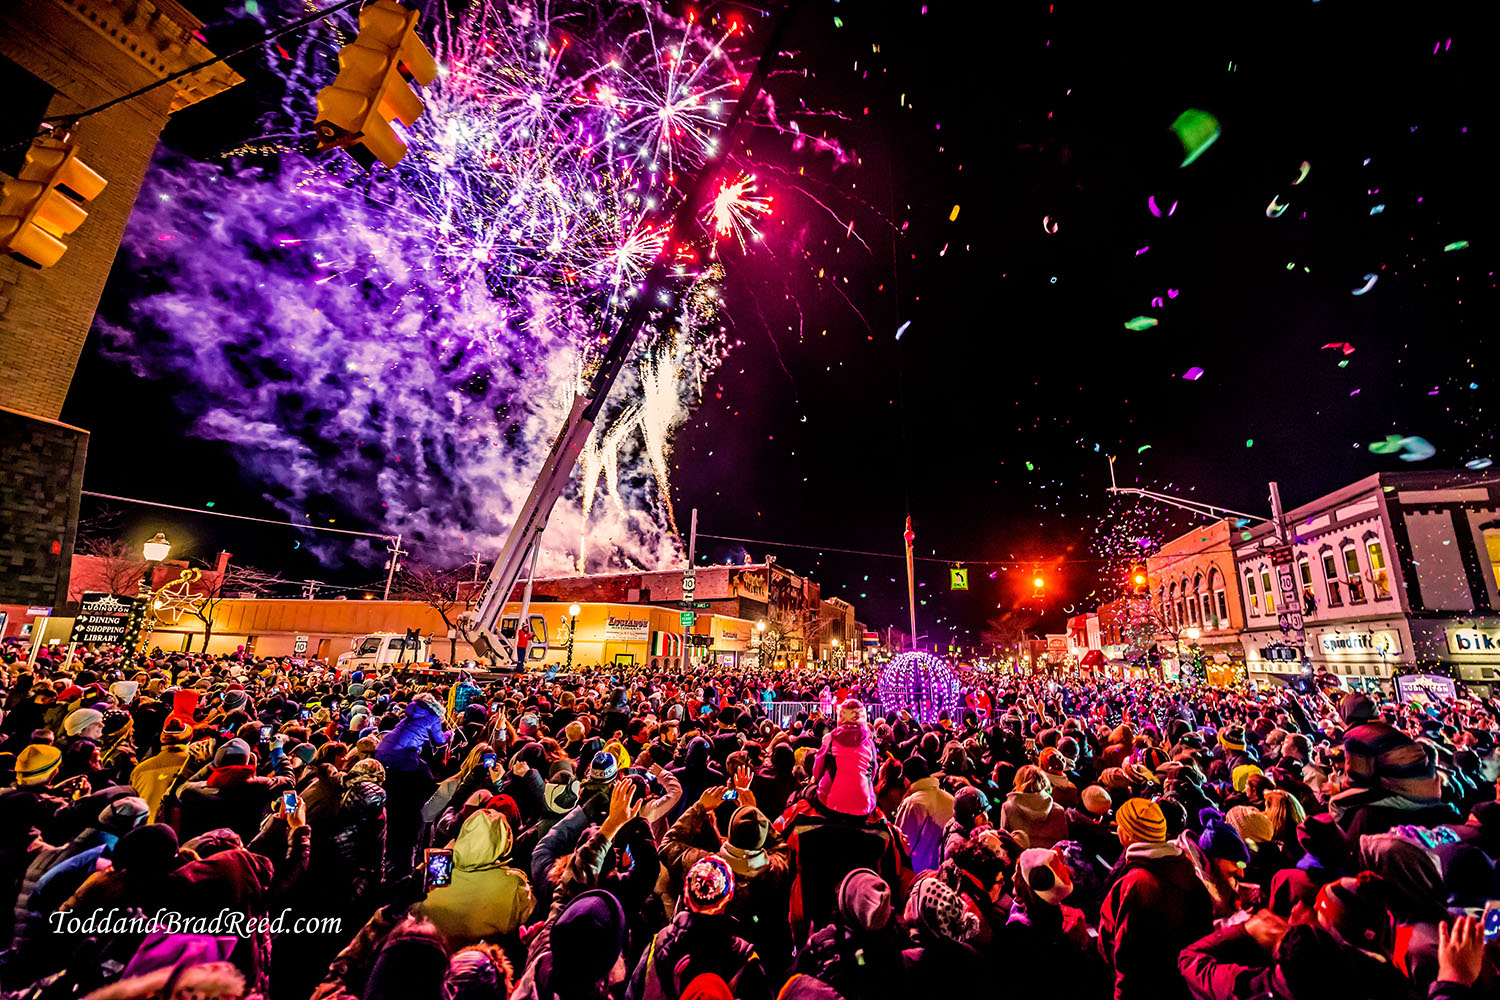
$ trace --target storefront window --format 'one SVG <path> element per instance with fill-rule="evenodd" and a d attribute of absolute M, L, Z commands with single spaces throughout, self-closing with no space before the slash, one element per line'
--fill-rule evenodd
<path fill-rule="evenodd" d="M 1266 569 L 1261 569 L 1260 574 L 1262 588 L 1264 592 L 1266 612 L 1269 615 L 1275 613 L 1275 602 L 1274 593 L 1270 571 Z"/>
<path fill-rule="evenodd" d="M 1219 627 L 1219 620 L 1215 614 L 1212 596 L 1206 593 L 1202 595 L 1203 622 L 1205 626 L 1209 628 L 1215 628 Z"/>
<path fill-rule="evenodd" d="M 1228 627 L 1229 619 L 1226 591 L 1221 587 L 1215 591 L 1215 598 L 1217 606 L 1218 617 L 1222 627 Z"/>
<path fill-rule="evenodd" d="M 1187 599 L 1189 613 L 1188 618 L 1191 625 L 1196 626 L 1201 624 L 1199 617 L 1200 608 L 1199 601 L 1199 592 L 1201 588 L 1201 575 L 1195 575 L 1193 582 L 1192 594 L 1187 594 L 1187 585 L 1184 581 L 1184 593 Z"/>
<path fill-rule="evenodd" d="M 1246 594 L 1250 610 L 1250 614 L 1254 616 L 1259 616 L 1260 612 L 1259 600 L 1256 588 L 1254 576 L 1248 569 L 1245 573 L 1245 580 Z"/>
<path fill-rule="evenodd" d="M 1327 552 L 1322 555 L 1322 566 L 1328 588 L 1328 603 L 1330 607 L 1342 606 L 1343 602 L 1342 598 L 1340 581 L 1336 559 L 1332 552 Z"/>
<path fill-rule="evenodd" d="M 1358 555 L 1357 548 L 1351 544 L 1342 549 L 1342 553 L 1347 574 L 1350 604 L 1364 603 L 1365 599 L 1364 587 Z"/>
<path fill-rule="evenodd" d="M 1376 540 L 1372 540 L 1366 543 L 1366 550 L 1370 566 L 1370 571 L 1376 599 L 1386 599 L 1390 597 L 1389 575 L 1384 557 L 1382 544 Z"/>

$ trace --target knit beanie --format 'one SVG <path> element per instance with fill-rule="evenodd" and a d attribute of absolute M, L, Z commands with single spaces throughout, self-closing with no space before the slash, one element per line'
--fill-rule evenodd
<path fill-rule="evenodd" d="M 1081 801 L 1086 811 L 1095 816 L 1107 815 L 1112 807 L 1112 801 L 1107 790 L 1097 785 L 1089 785 L 1081 793 Z"/>
<path fill-rule="evenodd" d="M 614 755 L 601 749 L 593 757 L 589 768 L 585 775 L 585 782 L 591 785 L 603 785 L 613 781 L 618 773 L 619 765 Z"/>
<path fill-rule="evenodd" d="M 911 923 L 919 923 L 933 933 L 958 942 L 965 941 L 979 931 L 979 916 L 967 909 L 961 896 L 933 875 L 918 880 L 911 888 L 904 913 L 905 919 Z"/>
<path fill-rule="evenodd" d="M 735 847 L 747 851 L 757 851 L 764 848 L 770 829 L 770 823 L 767 817 L 755 806 L 743 806 L 735 811 L 729 823 L 727 841 Z"/>
<path fill-rule="evenodd" d="M 385 767 L 377 760 L 373 758 L 365 758 L 354 763 L 348 768 L 346 782 L 351 783 L 367 781 L 383 785 L 386 777 Z"/>
<path fill-rule="evenodd" d="M 130 731 L 132 724 L 132 717 L 129 712 L 118 708 L 108 710 L 103 715 L 103 735 L 106 740 L 120 739 Z"/>
<path fill-rule="evenodd" d="M 892 913 L 892 900 L 890 886 L 871 869 L 862 868 L 851 871 L 840 883 L 837 895 L 839 911 L 847 923 L 868 932 L 878 931 L 886 927 Z"/>
<path fill-rule="evenodd" d="M 1120 838 L 1127 842 L 1162 843 L 1166 840 L 1167 824 L 1160 807 L 1152 801 L 1140 798 L 1130 798 L 1120 806 L 1116 816 Z"/>
<path fill-rule="evenodd" d="M 553 926 L 550 943 L 553 959 L 549 983 L 557 995 L 581 995 L 590 992 L 588 988 L 602 981 L 619 960 L 627 942 L 627 923 L 623 908 L 615 896 L 606 891 L 597 889 L 582 893 L 568 903 Z"/>
<path fill-rule="evenodd" d="M 1345 943 L 1360 949 L 1388 955 L 1394 945 L 1395 920 L 1385 901 L 1385 891 L 1380 877 L 1370 872 L 1362 872 L 1356 877 L 1346 877 L 1327 884 L 1319 891 L 1314 908 L 1319 923 Z"/>
<path fill-rule="evenodd" d="M 1231 773 L 1231 778 L 1234 791 L 1239 792 L 1244 792 L 1251 776 L 1263 774 L 1262 769 L 1253 764 L 1246 763 L 1235 767 Z"/>
<path fill-rule="evenodd" d="M 1022 852 L 1017 863 L 1021 877 L 1035 894 L 1047 903 L 1058 905 L 1072 892 L 1073 886 L 1071 875 L 1061 855 L 1054 849 L 1033 848 Z"/>
<path fill-rule="evenodd" d="M 1226 818 L 1229 824 L 1247 844 L 1270 842 L 1274 836 L 1274 831 L 1270 820 L 1262 811 L 1246 805 L 1238 805 L 1229 809 Z"/>
<path fill-rule="evenodd" d="M 1377 708 L 1375 702 L 1366 694 L 1359 692 L 1348 692 L 1341 700 L 1339 706 L 1339 713 L 1345 727 L 1354 727 L 1360 723 L 1372 721 L 1377 718 Z"/>
<path fill-rule="evenodd" d="M 734 891 L 734 874 L 726 862 L 715 854 L 701 859 L 690 868 L 684 879 L 684 897 L 689 909 L 695 913 L 714 914 L 722 912 L 732 898 Z"/>
<path fill-rule="evenodd" d="M 161 730 L 160 743 L 164 746 L 185 744 L 191 741 L 192 729 L 190 725 L 180 717 L 168 717 L 164 723 Z"/>
<path fill-rule="evenodd" d="M 178 836 L 171 826 L 163 824 L 154 824 L 136 827 L 120 837 L 112 852 L 113 867 L 119 870 L 149 874 L 166 872 L 172 865 L 178 851 Z"/>
<path fill-rule="evenodd" d="M 914 782 L 930 776 L 932 772 L 931 767 L 925 758 L 919 754 L 915 754 L 903 762 L 902 768 L 903 774 L 908 781 Z"/>
<path fill-rule="evenodd" d="M 47 744 L 33 744 L 28 746 L 17 756 L 15 769 L 17 786 L 37 786 L 46 784 L 57 771 L 61 762 L 61 751 L 54 746 Z"/>
<path fill-rule="evenodd" d="M 1198 838 L 1198 845 L 1205 855 L 1213 859 L 1229 861 L 1241 865 L 1247 865 L 1250 859 L 1249 851 L 1244 841 L 1234 829 L 1217 810 L 1203 810 L 1200 816 L 1204 813 L 1210 814 L 1205 821 L 1203 831 Z"/>
<path fill-rule="evenodd" d="M 64 736 L 76 736 L 91 726 L 103 722 L 103 713 L 91 708 L 80 708 L 68 714 L 63 720 L 62 727 Z"/>

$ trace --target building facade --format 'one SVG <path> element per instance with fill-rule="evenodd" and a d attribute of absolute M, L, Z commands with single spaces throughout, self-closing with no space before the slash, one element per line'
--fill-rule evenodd
<path fill-rule="evenodd" d="M 1450 674 L 1485 694 L 1500 678 L 1500 589 L 1500 486 L 1483 476 L 1461 471 L 1377 473 L 1287 512 L 1296 578 L 1307 640 L 1305 650 L 1316 672 L 1332 675 L 1346 688 L 1391 692 L 1396 674 L 1431 672 Z M 1251 680 L 1285 680 L 1302 672 L 1296 659 L 1274 659 L 1268 652 L 1291 644 L 1279 625 L 1273 550 L 1277 548 L 1271 524 L 1242 531 L 1235 540 L 1235 573 L 1242 583 L 1246 626 L 1241 636 Z"/>
<path fill-rule="evenodd" d="M 1168 676 L 1180 675 L 1183 664 L 1201 659 L 1209 683 L 1231 683 L 1243 677 L 1245 655 L 1239 632 L 1245 627 L 1244 609 L 1240 598 L 1232 540 L 1234 528 L 1230 521 L 1220 520 L 1188 531 L 1167 542 L 1146 561 L 1153 620 L 1164 673 Z"/>

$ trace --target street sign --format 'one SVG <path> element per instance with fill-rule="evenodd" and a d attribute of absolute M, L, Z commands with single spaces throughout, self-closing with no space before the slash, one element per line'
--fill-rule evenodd
<path fill-rule="evenodd" d="M 685 628 L 693 626 L 696 620 L 696 613 L 692 611 L 685 611 L 680 613 L 680 620 L 681 626 Z"/>
<path fill-rule="evenodd" d="M 1294 561 L 1292 546 L 1281 546 L 1271 550 L 1270 555 L 1272 565 L 1278 566 L 1289 565 Z"/>
<path fill-rule="evenodd" d="M 138 639 L 144 620 L 146 600 L 142 598 L 123 597 L 107 593 L 92 592 L 82 595 L 79 612 L 75 617 L 69 642 L 98 643 L 123 645 Z"/>
<path fill-rule="evenodd" d="M 696 589 L 696 578 L 694 573 L 690 571 L 683 574 L 681 586 L 684 595 L 689 595 Z"/>
<path fill-rule="evenodd" d="M 682 600 L 678 602 L 679 607 L 686 609 L 705 610 L 710 608 L 710 601 Z"/>
<path fill-rule="evenodd" d="M 307 653 L 308 647 L 309 637 L 304 635 L 299 635 L 294 637 L 293 655 L 301 657 Z"/>
<path fill-rule="evenodd" d="M 968 590 L 968 569 L 954 567 L 950 569 L 950 589 L 955 590 Z"/>

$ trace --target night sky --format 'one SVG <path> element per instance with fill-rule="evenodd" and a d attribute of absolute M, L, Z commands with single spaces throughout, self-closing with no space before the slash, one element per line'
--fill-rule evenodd
<path fill-rule="evenodd" d="M 1383 468 L 1454 468 L 1493 453 L 1494 225 L 1492 74 L 1477 5 L 1373 5 L 1334 1 L 1221 5 L 804 2 L 793 33 L 799 70 L 772 80 L 779 106 L 832 108 L 839 116 L 806 119 L 858 154 L 859 165 L 810 172 L 806 181 L 838 218 L 774 214 L 763 246 L 730 272 L 726 311 L 738 341 L 674 446 L 674 498 L 680 518 L 697 506 L 703 533 L 899 554 L 904 517 L 912 516 L 920 556 L 1019 561 L 1015 568 L 975 568 L 970 594 L 950 595 L 942 563 L 920 564 L 919 632 L 973 637 L 997 611 L 1028 602 L 1046 630 L 1112 596 L 1118 567 L 1098 560 L 1144 532 L 1162 542 L 1180 518 L 1107 496 L 1111 453 L 1121 483 L 1174 491 L 1233 508 L 1264 514 L 1267 480 L 1278 479 L 1288 507 Z M 62 418 L 93 431 L 87 488 L 275 517 L 255 483 L 215 443 L 187 437 L 168 393 L 98 355 L 90 343 Z M 901 560 L 703 540 L 700 558 L 776 557 L 854 603 L 870 626 L 905 625 Z M 179 550 L 206 557 L 218 545 L 261 567 L 355 585 L 375 578 L 378 564 L 330 571 L 291 549 L 287 534 L 185 517 Z M 250 59 L 249 84 L 177 117 L 163 141 L 202 155 L 236 144 L 235 123 L 254 114 L 253 87 L 275 85 Z M 1168 125 L 1189 107 L 1216 115 L 1223 135 L 1190 167 Z M 1390 434 L 1425 437 L 1437 455 L 1417 464 L 1367 449 Z M 123 277 L 106 292 L 105 309 L 131 294 Z M 1135 333 L 1123 325 L 1135 316 L 1158 317 L 1159 326 Z M 1030 599 L 1038 567 L 1048 581 L 1041 602 Z M 378 526 L 352 509 L 340 526 Z M 137 420 L 117 419 L 124 398 Z M 1289 208 L 1268 219 L 1272 197 Z"/>

